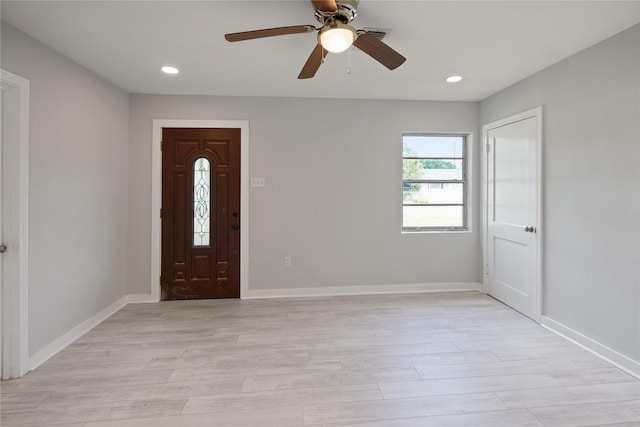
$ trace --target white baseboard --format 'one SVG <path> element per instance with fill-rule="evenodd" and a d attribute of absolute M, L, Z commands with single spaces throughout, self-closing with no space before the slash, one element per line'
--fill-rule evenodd
<path fill-rule="evenodd" d="M 442 292 L 473 291 L 478 291 L 482 292 L 482 284 L 471 282 L 449 282 L 443 283 L 402 284 L 398 285 L 376 285 L 354 286 L 307 288 L 276 289 L 262 290 L 249 290 L 245 295 L 241 295 L 241 299 L 265 299 L 278 298 L 311 297 L 359 295 L 394 294 L 409 293 Z M 127 297 L 127 303 L 156 303 L 160 301 L 152 295 L 148 294 L 129 294 Z"/>
<path fill-rule="evenodd" d="M 281 298 L 308 297 L 343 296 L 352 295 L 368 295 L 414 293 L 435 292 L 470 291 L 481 291 L 482 287 L 480 283 L 434 283 L 412 284 L 382 285 L 351 286 L 337 287 L 298 288 L 282 289 L 256 290 L 249 290 L 245 295 L 241 295 L 241 299 L 258 299 Z"/>
<path fill-rule="evenodd" d="M 126 296 L 119 299 L 115 302 L 95 315 L 84 321 L 61 336 L 40 350 L 28 359 L 28 371 L 32 371 L 71 344 L 102 322 L 127 305 L 127 298 Z"/>
<path fill-rule="evenodd" d="M 130 294 L 126 296 L 127 300 L 127 303 L 131 303 L 135 304 L 140 303 L 156 303 L 160 301 L 152 296 L 153 295 L 147 294 Z"/>
<path fill-rule="evenodd" d="M 576 331 L 546 316 L 541 316 L 541 325 L 547 329 L 555 333 L 573 343 L 589 351 L 622 370 L 639 379 L 640 379 L 640 363 Z"/>

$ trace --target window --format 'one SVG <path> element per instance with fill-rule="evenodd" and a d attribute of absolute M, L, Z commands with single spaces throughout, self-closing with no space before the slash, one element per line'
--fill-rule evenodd
<path fill-rule="evenodd" d="M 194 213 L 193 224 L 194 234 L 193 236 L 194 246 L 209 246 L 210 236 L 210 230 L 209 226 L 210 220 L 210 206 L 211 202 L 210 187 L 210 172 L 211 174 L 210 162 L 205 158 L 199 158 L 195 161 L 194 168 Z"/>
<path fill-rule="evenodd" d="M 466 135 L 451 134 L 405 133 L 403 137 L 403 167 L 402 190 L 403 195 L 402 216 L 402 231 L 457 230 L 467 230 L 466 200 L 467 188 L 466 165 Z"/>

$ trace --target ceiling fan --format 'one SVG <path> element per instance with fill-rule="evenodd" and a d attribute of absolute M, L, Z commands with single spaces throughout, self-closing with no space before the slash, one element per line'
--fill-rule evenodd
<path fill-rule="evenodd" d="M 234 42 L 260 38 L 318 31 L 318 42 L 299 74 L 298 79 L 313 78 L 329 52 L 338 53 L 347 50 L 352 44 L 391 70 L 395 69 L 405 62 L 406 58 L 380 40 L 364 30 L 356 30 L 349 24 L 356 17 L 359 0 L 311 0 L 315 13 L 316 20 L 322 25 L 318 28 L 312 25 L 304 25 L 280 27 L 226 34 L 225 39 L 230 42 Z"/>

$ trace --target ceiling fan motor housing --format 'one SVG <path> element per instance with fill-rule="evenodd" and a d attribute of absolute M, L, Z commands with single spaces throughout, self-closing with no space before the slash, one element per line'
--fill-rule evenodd
<path fill-rule="evenodd" d="M 323 26 L 335 22 L 346 24 L 349 24 L 357 16 L 357 6 L 360 0 L 344 0 L 336 2 L 338 7 L 336 11 L 328 12 L 324 12 L 316 9 L 315 16 L 316 18 Z"/>

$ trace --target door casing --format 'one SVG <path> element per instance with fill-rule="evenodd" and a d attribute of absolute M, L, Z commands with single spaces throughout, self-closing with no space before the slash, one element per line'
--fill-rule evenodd
<path fill-rule="evenodd" d="M 534 268 L 536 276 L 535 281 L 536 292 L 534 297 L 536 310 L 533 320 L 539 323 L 543 312 L 543 288 L 542 284 L 543 264 L 543 239 L 544 235 L 543 200 L 543 178 L 542 171 L 543 139 L 542 135 L 543 129 L 543 108 L 541 106 L 483 125 L 482 136 L 482 184 L 482 254 L 483 264 L 482 277 L 483 292 L 488 293 L 489 289 L 488 252 L 489 248 L 488 233 L 489 208 L 488 199 L 488 163 L 489 159 L 487 150 L 488 144 L 488 133 L 493 129 L 533 117 L 537 118 L 537 185 L 538 189 L 537 208 L 537 260 Z"/>
<path fill-rule="evenodd" d="M 242 230 L 240 244 L 240 298 L 248 296 L 249 276 L 249 186 L 250 181 L 249 172 L 249 120 L 193 120 L 171 119 L 154 119 L 152 131 L 152 167 L 151 256 L 151 300 L 155 302 L 160 301 L 161 243 L 161 225 L 160 212 L 162 200 L 162 156 L 161 145 L 163 128 L 239 128 L 241 133 L 240 209 L 240 230 Z"/>
<path fill-rule="evenodd" d="M 2 114 L 3 127 L 0 148 L 12 146 L 4 153 L 11 153 L 10 162 L 17 165 L 17 172 L 5 177 L 2 184 L 6 188 L 17 188 L 17 194 L 12 201 L 14 209 L 9 225 L 13 230 L 17 230 L 17 241 L 8 243 L 8 250 L 17 251 L 17 256 L 11 256 L 11 261 L 18 264 L 11 267 L 17 274 L 17 280 L 11 282 L 0 280 L 0 301 L 2 317 L 0 325 L 2 375 L 2 379 L 17 378 L 29 371 L 28 302 L 28 239 L 29 161 L 29 81 L 14 74 L 1 69 L 1 81 L 3 103 Z"/>

